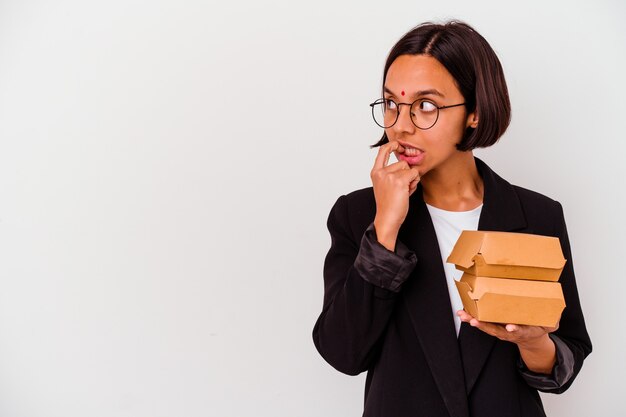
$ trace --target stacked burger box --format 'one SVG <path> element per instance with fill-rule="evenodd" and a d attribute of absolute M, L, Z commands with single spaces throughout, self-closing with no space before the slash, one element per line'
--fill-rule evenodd
<path fill-rule="evenodd" d="M 455 282 L 466 311 L 480 321 L 554 327 L 558 322 L 565 305 L 562 289 L 558 280 L 566 261 L 558 238 L 520 233 L 480 231 L 463 231 L 446 261 L 465 273 L 460 280 Z"/>

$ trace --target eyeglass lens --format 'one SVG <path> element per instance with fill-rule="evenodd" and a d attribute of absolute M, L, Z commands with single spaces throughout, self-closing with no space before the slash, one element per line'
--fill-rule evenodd
<path fill-rule="evenodd" d="M 438 118 L 438 114 L 439 110 L 433 102 L 424 99 L 413 102 L 410 108 L 410 114 L 412 122 L 420 129 L 427 129 L 433 126 L 436 122 Z M 389 128 L 395 124 L 399 116 L 399 107 L 404 106 L 409 107 L 408 104 L 402 103 L 398 104 L 389 99 L 379 99 L 372 106 L 372 112 L 375 122 L 380 126 L 384 128 Z"/>

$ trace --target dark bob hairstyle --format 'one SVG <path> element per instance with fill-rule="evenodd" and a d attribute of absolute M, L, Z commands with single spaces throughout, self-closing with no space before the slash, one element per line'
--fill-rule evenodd
<path fill-rule="evenodd" d="M 508 91 L 500 62 L 492 48 L 482 36 L 466 23 L 454 21 L 443 24 L 423 23 L 405 34 L 395 45 L 390 52 L 385 64 L 383 80 L 384 85 L 389 68 L 400 55 L 429 55 L 438 60 L 452 76 L 465 100 L 467 112 L 477 111 L 479 122 L 476 128 L 469 127 L 457 147 L 461 152 L 490 146 L 497 142 L 509 125 L 511 117 L 511 109 Z M 382 137 L 373 147 L 380 146 L 389 141 L 385 132 Z"/>

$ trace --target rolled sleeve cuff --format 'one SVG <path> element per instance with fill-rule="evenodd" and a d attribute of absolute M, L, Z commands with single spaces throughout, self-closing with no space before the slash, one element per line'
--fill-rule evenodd
<path fill-rule="evenodd" d="M 397 240 L 396 245 L 395 252 L 390 251 L 378 242 L 373 222 L 366 230 L 362 238 L 359 252 L 355 261 L 354 267 L 364 280 L 376 286 L 395 292 L 399 292 L 402 285 L 407 279 L 415 267 L 417 260 L 416 255 L 401 242 Z"/>
<path fill-rule="evenodd" d="M 521 374 L 528 384 L 534 388 L 547 391 L 560 388 L 570 380 L 574 372 L 574 357 L 570 348 L 557 335 L 551 334 L 549 336 L 555 344 L 556 350 L 556 362 L 550 375 L 537 373 L 528 370 L 521 359 L 519 364 Z"/>

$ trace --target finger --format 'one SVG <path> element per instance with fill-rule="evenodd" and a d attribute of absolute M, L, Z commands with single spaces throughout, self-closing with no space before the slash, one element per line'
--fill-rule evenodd
<path fill-rule="evenodd" d="M 405 161 L 398 161 L 385 167 L 384 170 L 389 173 L 400 171 L 409 170 L 409 164 Z"/>
<path fill-rule="evenodd" d="M 546 330 L 541 327 L 537 326 L 532 326 L 511 324 L 507 324 L 505 327 L 507 331 L 511 341 L 518 343 L 519 342 L 523 342 L 531 339 L 535 339 L 542 336 L 546 334 Z"/>
<path fill-rule="evenodd" d="M 470 320 L 470 325 L 477 328 L 482 331 L 490 335 L 501 339 L 506 340 L 508 335 L 506 331 L 503 326 L 498 324 L 479 321 L 475 319 Z"/>
<path fill-rule="evenodd" d="M 517 325 L 515 325 L 519 328 L 517 332 L 519 338 L 533 338 L 540 337 L 546 334 L 550 333 L 549 328 L 539 326 Z"/>
<path fill-rule="evenodd" d="M 374 169 L 381 169 L 386 167 L 389 161 L 390 153 L 396 150 L 405 150 L 401 146 L 397 141 L 390 141 L 390 142 L 380 147 L 374 165 Z"/>
<path fill-rule="evenodd" d="M 542 327 L 545 332 L 547 333 L 551 333 L 557 330 L 558 330 L 558 322 L 557 325 L 554 327 L 548 327 L 544 326 Z"/>
<path fill-rule="evenodd" d="M 404 152 L 404 148 L 397 142 L 393 141 L 386 145 L 388 145 L 385 156 L 384 167 L 387 167 L 389 164 L 389 160 L 392 153 L 396 151 L 403 152 Z"/>
<path fill-rule="evenodd" d="M 379 148 L 377 156 L 374 165 L 374 169 L 381 169 L 387 166 L 389 158 L 390 152 L 392 152 L 394 147 L 400 146 L 397 142 L 391 141 L 384 145 Z"/>
<path fill-rule="evenodd" d="M 391 166 L 379 172 L 378 173 L 380 177 L 385 177 L 387 181 L 402 187 L 409 187 L 412 181 L 412 176 L 408 168 L 396 167 L 392 167 L 393 171 L 389 172 L 387 171 Z M 382 171 L 385 174 L 381 174 Z"/>
<path fill-rule="evenodd" d="M 410 187 L 411 183 L 415 181 L 415 176 L 417 175 L 414 170 L 400 167 L 400 168 L 389 166 L 381 172 L 388 172 L 387 178 L 388 178 L 399 184 L 405 185 L 409 187 L 409 191 L 411 190 Z M 396 164 L 406 163 L 402 161 Z M 387 171 L 391 169 L 391 173 Z"/>
<path fill-rule="evenodd" d="M 547 333 L 546 329 L 542 327 L 538 326 L 534 326 L 514 324 L 507 324 L 505 327 L 506 331 L 510 333 L 515 333 L 521 337 L 534 337 L 543 333 Z"/>
<path fill-rule="evenodd" d="M 469 323 L 473 318 L 473 316 L 472 316 L 464 310 L 461 310 L 457 311 L 457 314 L 461 320 L 461 321 Z"/>
<path fill-rule="evenodd" d="M 507 324 L 505 327 L 506 331 L 510 333 L 514 332 L 518 332 L 520 329 L 520 327 L 516 325 L 512 324 Z"/>
<path fill-rule="evenodd" d="M 421 179 L 421 177 L 417 168 L 413 167 L 411 167 L 411 170 L 415 171 L 417 175 L 417 177 L 411 181 L 411 183 L 409 185 L 409 195 L 412 195 L 416 190 L 419 183 Z"/>
<path fill-rule="evenodd" d="M 405 179 L 409 182 L 409 184 L 419 180 L 420 176 L 418 170 L 414 168 L 410 168 L 400 173 L 403 177 Z"/>

